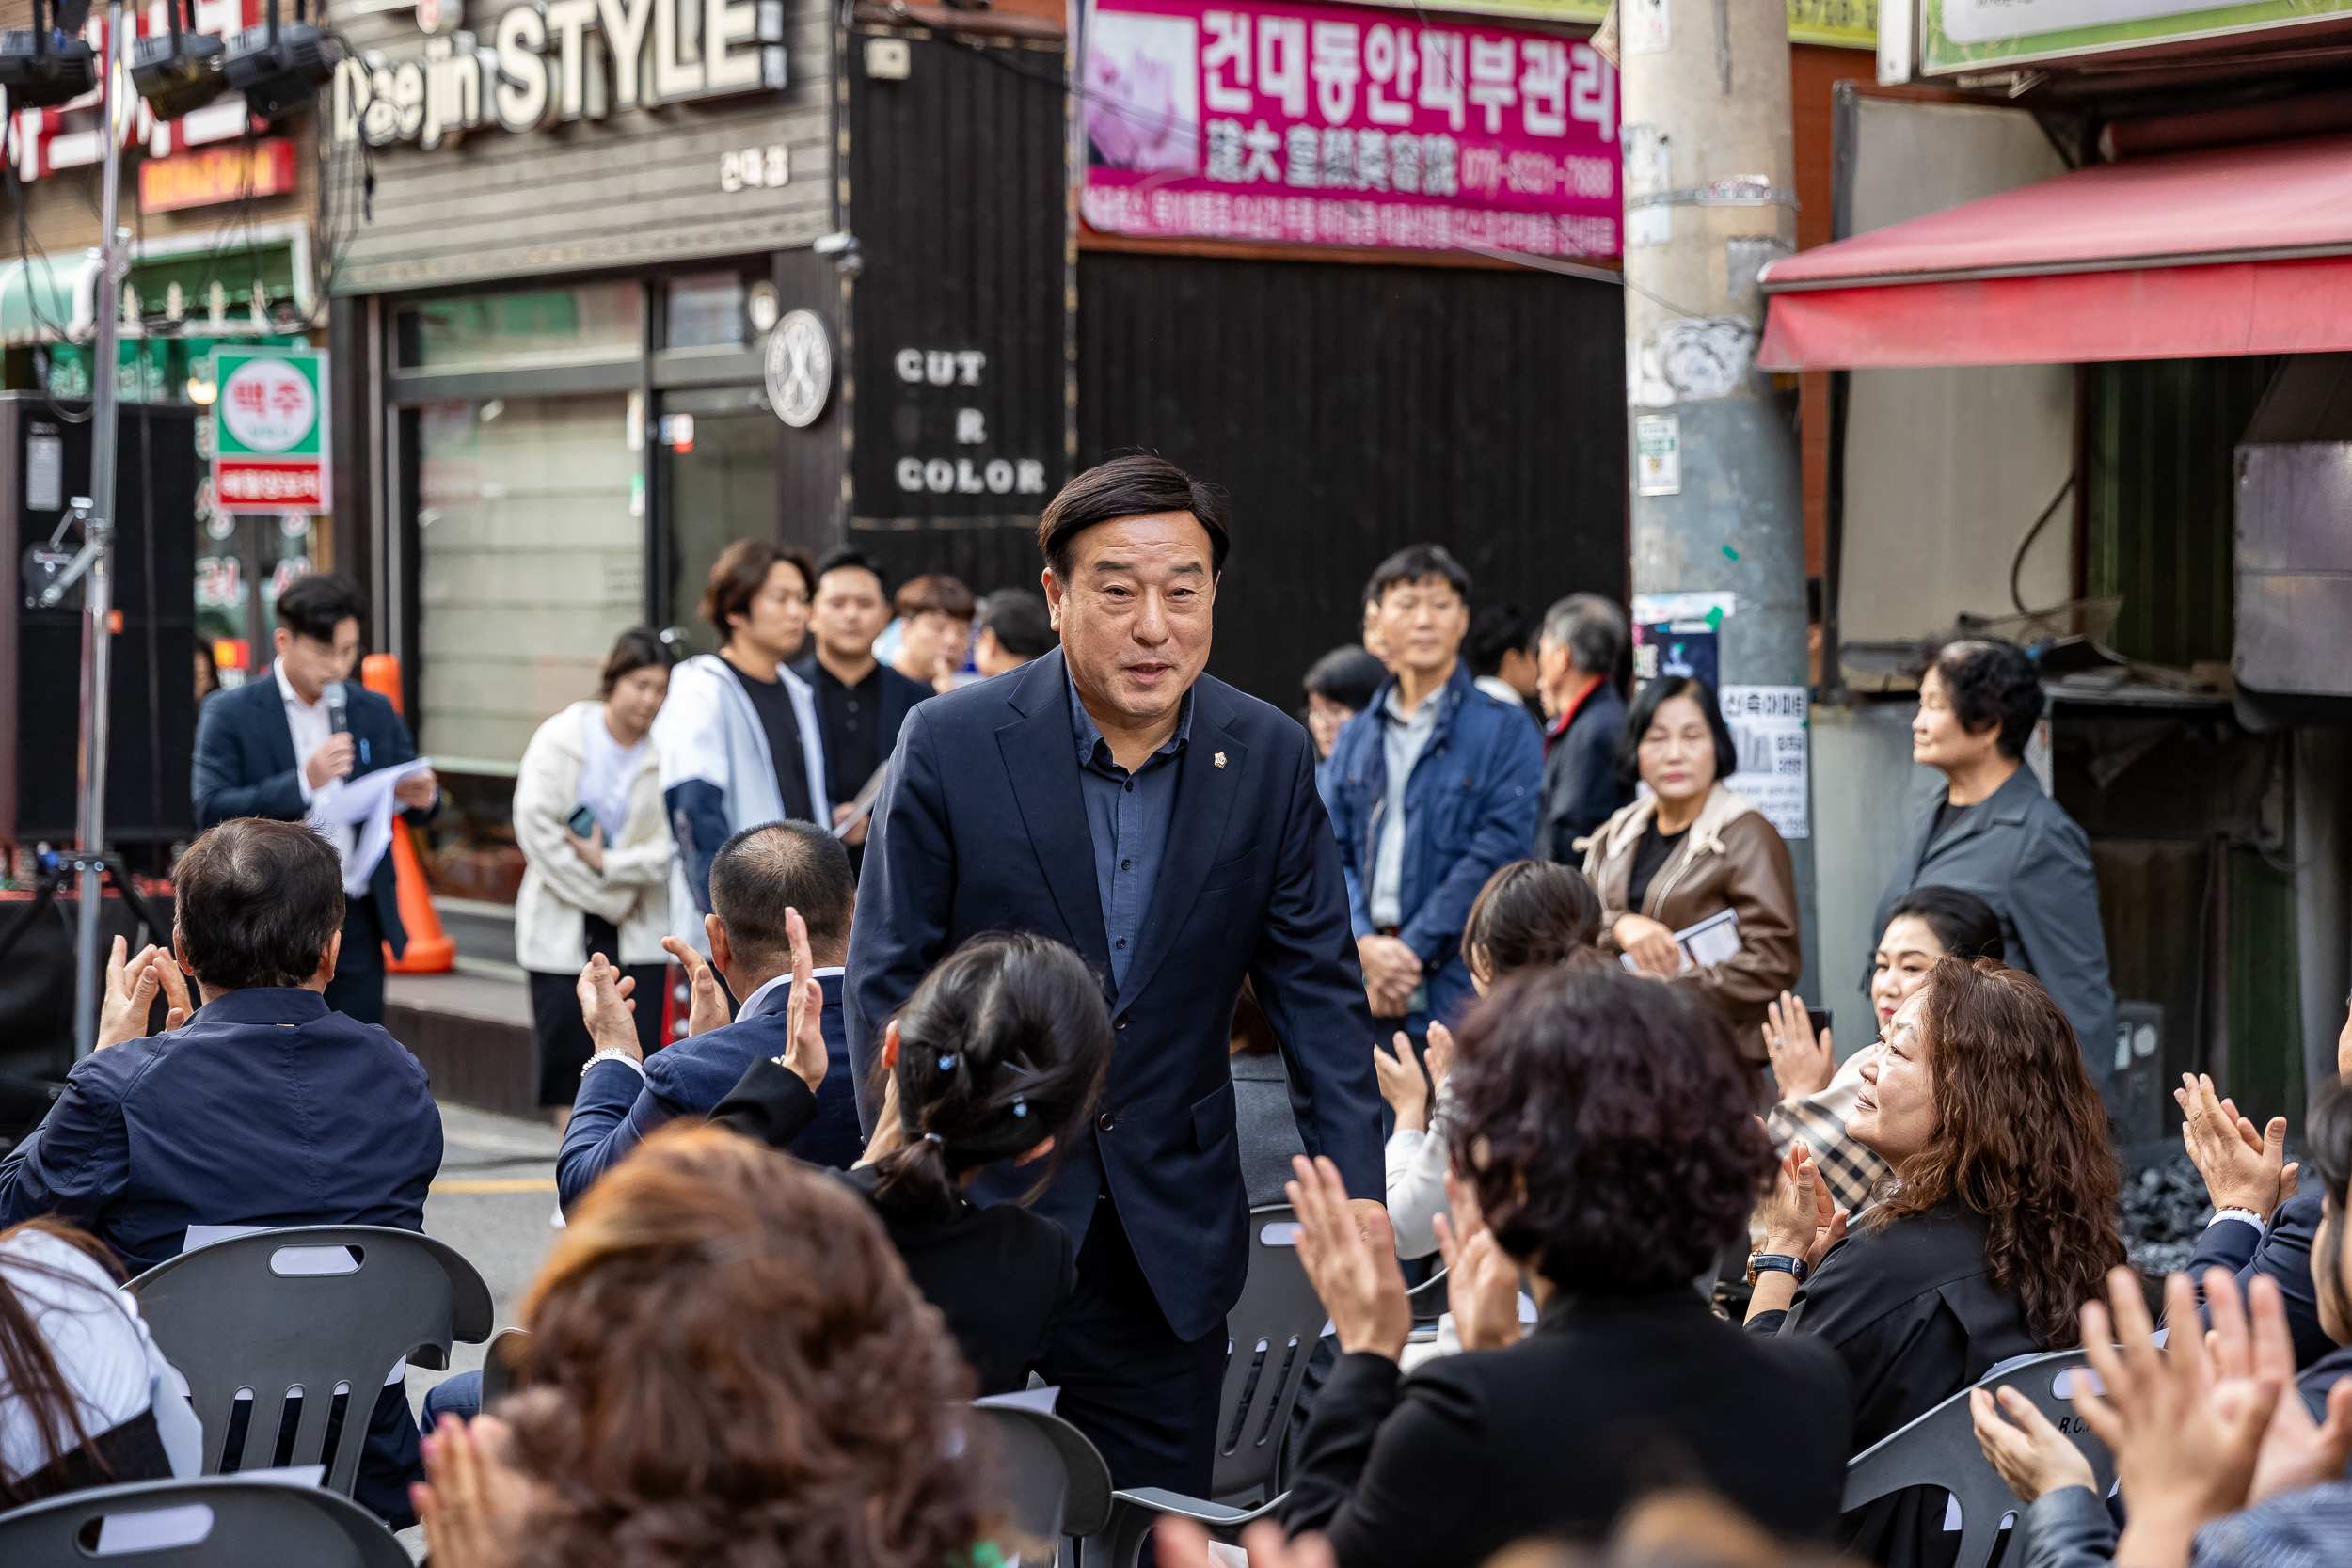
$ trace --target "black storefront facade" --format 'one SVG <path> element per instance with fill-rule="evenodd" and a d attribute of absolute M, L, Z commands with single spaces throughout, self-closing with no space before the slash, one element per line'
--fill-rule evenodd
<path fill-rule="evenodd" d="M 455 35 L 425 37 L 403 11 L 366 17 L 362 58 L 337 83 L 332 131 L 370 144 L 373 211 L 336 269 L 338 553 L 371 594 L 371 647 L 401 655 L 411 722 L 453 787 L 432 869 L 444 898 L 509 902 L 521 867 L 503 822 L 516 761 L 537 722 L 584 694 L 615 631 L 646 621 L 707 648 L 691 615 L 708 562 L 728 539 L 757 534 L 818 549 L 850 540 L 905 575 L 949 570 L 978 592 L 1037 580 L 1036 518 L 1073 467 L 1136 447 L 1159 451 L 1228 487 L 1236 527 L 1211 671 L 1287 707 L 1309 661 L 1356 632 L 1359 586 L 1382 554 L 1416 538 L 1454 547 L 1489 596 L 1536 607 L 1576 589 L 1625 592 L 1621 324 L 1617 290 L 1605 282 L 1421 255 L 1117 240 L 1082 230 L 1069 195 L 1070 100 L 1059 24 L 1014 12 L 830 7 L 753 0 L 566 0 L 540 8 L 472 0 Z M 606 40 L 635 28 L 639 67 L 622 73 Z"/>

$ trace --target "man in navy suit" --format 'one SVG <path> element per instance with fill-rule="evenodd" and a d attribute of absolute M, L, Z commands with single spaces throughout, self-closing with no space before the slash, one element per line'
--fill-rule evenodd
<path fill-rule="evenodd" d="M 1221 494 L 1157 457 L 1132 455 L 1078 475 L 1047 507 L 1040 526 L 1044 591 L 1063 646 L 1020 669 L 935 698 L 909 714 L 873 820 L 850 956 L 849 1037 L 862 1092 L 889 1017 L 942 957 L 982 929 L 1027 930 L 1069 943 L 1090 962 L 1110 999 L 1116 1049 L 1100 1104 L 1035 1206 L 1069 1229 L 1078 1257 L 1079 1285 L 1037 1370 L 1062 1390 L 1057 1408 L 1096 1441 L 1120 1487 L 1157 1485 L 1207 1495 L 1229 1311 L 1246 1275 L 1249 1228 L 1227 1053 L 1234 1005 L 1247 976 L 1281 1046 L 1304 1147 L 1335 1162 L 1376 1244 L 1389 1245 L 1373 1042 L 1336 843 L 1314 784 L 1315 758 L 1306 732 L 1288 716 L 1203 674 L 1228 535 Z M 972 1189 L 977 1201 L 1016 1200 L 1035 1173 L 986 1171 Z"/>
<path fill-rule="evenodd" d="M 887 578 L 881 563 L 857 548 L 841 546 L 818 560 L 810 619 L 811 654 L 792 667 L 814 689 L 834 823 L 837 828 L 874 772 L 890 757 L 907 713 L 934 690 L 875 659 L 871 647 L 891 616 Z M 843 834 L 853 874 L 859 869 L 868 824 L 861 822 Z"/>
<path fill-rule="evenodd" d="M 820 1026 L 829 1053 L 818 1083 L 818 1118 L 792 1143 L 790 1152 L 810 1163 L 846 1169 L 864 1148 L 842 1023 L 842 968 L 856 899 L 845 848 L 832 833 L 810 823 L 787 821 L 747 828 L 727 840 L 711 862 L 712 913 L 705 918 L 711 961 L 675 937 L 663 944 L 690 972 L 692 1000 L 688 1037 L 644 1058 L 628 1023 L 599 1032 L 599 1017 L 587 1018 L 597 1050 L 587 1064 L 558 1159 L 558 1195 L 567 1209 L 610 1167 L 659 1126 L 680 1116 L 708 1114 L 755 1059 L 787 1057 L 787 1017 L 792 958 L 787 914 L 796 909 L 806 927 L 815 983 L 824 994 Z M 745 1001 L 730 1023 L 718 977 Z"/>
<path fill-rule="evenodd" d="M 358 652 L 360 601 L 355 585 L 337 574 L 297 579 L 278 600 L 272 675 L 212 696 L 200 710 L 193 772 L 194 812 L 199 829 L 247 816 L 301 822 L 343 781 L 412 761 L 417 753 L 408 730 L 389 701 L 348 679 Z M 327 1006 L 366 1022 L 383 1022 L 384 945 L 396 956 L 405 951 L 406 934 L 398 911 L 392 856 L 383 853 L 367 876 L 364 891 L 351 892 L 349 873 L 360 833 L 354 824 L 322 828 L 345 864 L 347 895 L 340 959 L 326 997 Z M 421 826 L 438 806 L 438 785 L 429 768 L 394 786 L 407 820 Z"/>

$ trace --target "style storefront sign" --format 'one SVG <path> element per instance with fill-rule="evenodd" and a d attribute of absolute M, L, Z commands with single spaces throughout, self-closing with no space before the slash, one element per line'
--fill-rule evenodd
<path fill-rule="evenodd" d="M 416 55 L 395 59 L 375 49 L 340 62 L 333 81 L 332 135 L 337 142 L 382 146 L 407 140 L 430 150 L 469 130 L 493 124 L 516 134 L 612 113 L 733 94 L 783 88 L 787 79 L 785 0 L 551 0 L 514 5 L 498 15 L 486 38 L 463 30 L 423 39 Z"/>
<path fill-rule="evenodd" d="M 1609 62 L 1585 41 L 1502 24 L 1440 24 L 1352 8 L 1313 5 L 1214 6 L 1200 0 L 1103 0 L 1090 20 L 1084 71 L 1088 164 L 1082 211 L 1092 227 L 1108 232 L 1427 249 L 1492 248 L 1557 256 L 1611 256 L 1620 250 L 1616 76 Z"/>

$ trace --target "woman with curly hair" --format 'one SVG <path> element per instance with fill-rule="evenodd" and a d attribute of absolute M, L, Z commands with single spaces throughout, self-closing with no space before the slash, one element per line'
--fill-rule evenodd
<path fill-rule="evenodd" d="M 1406 1377 L 1398 1366 L 1412 1320 L 1386 1225 L 1361 1235 L 1334 1164 L 1300 1160 L 1289 1191 L 1302 1226 L 1300 1255 L 1333 1321 L 1343 1353 L 1308 1428 L 1284 1524 L 1327 1533 L 1341 1568 L 1432 1568 L 1472 1564 L 1531 1534 L 1598 1538 L 1629 1499 L 1660 1483 L 1708 1487 L 1785 1536 L 1824 1536 L 1835 1521 L 1847 1453 L 1845 1378 L 1834 1354 L 1801 1340 L 1764 1343 L 1719 1321 L 1692 1284 L 1744 1225 L 1772 1160 L 1752 1109 L 1758 1085 L 1718 1007 L 1696 989 L 1654 985 L 1591 958 L 1505 977 L 1469 1019 L 1458 1038 L 1451 1142 L 1455 1216 L 1439 1222 L 1458 1332 L 1467 1354 L 1435 1359 Z M 1519 1274 L 1528 1275 L 1540 1316 L 1523 1337 L 1517 1309 Z M 1769 1441 L 1757 1441 L 1757 1414 L 1773 1413 Z"/>
<path fill-rule="evenodd" d="M 981 1475 L 959 1420 L 972 1383 L 938 1317 L 913 1289 L 871 1206 L 839 1180 L 718 1128 L 679 1126 L 657 1131 L 579 1204 L 521 1307 L 529 1337 L 518 1374 L 525 1389 L 469 1429 L 451 1417 L 426 1443 L 433 1485 L 416 1489 L 437 1568 L 664 1568 L 723 1563 L 739 1568 L 961 1568 L 994 1560 Z"/>
<path fill-rule="evenodd" d="M 1887 1163 L 1893 1174 L 1850 1233 L 1803 1140 L 1793 1143 L 1759 1214 L 1768 1239 L 1749 1265 L 1755 1291 L 1746 1325 L 1753 1334 L 1820 1339 L 1838 1352 L 1854 1389 L 1851 1451 L 1865 1449 L 2012 1358 L 2075 1346 L 2078 1308 L 2125 1258 L 2118 1212 L 2120 1180 L 2100 1096 L 2084 1067 L 2072 1024 L 2038 980 L 2019 970 L 1946 956 L 1894 1016 L 1846 1125 L 1850 1135 Z M 1943 1531 L 1947 1497 L 1936 1488 L 1912 1488 L 1861 1510 L 1844 1523 L 1852 1548 L 1889 1568 L 1948 1560 L 1959 1537 Z"/>

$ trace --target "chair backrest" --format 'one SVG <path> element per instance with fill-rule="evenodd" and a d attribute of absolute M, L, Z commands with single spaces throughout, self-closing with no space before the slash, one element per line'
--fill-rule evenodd
<path fill-rule="evenodd" d="M 1256 1208 L 1250 1212 L 1249 1261 L 1242 1295 L 1228 1316 L 1229 1354 L 1219 1400 L 1212 1499 L 1249 1508 L 1269 1499 L 1276 1481 L 1277 1463 L 1292 1409 L 1327 1315 L 1296 1255 L 1296 1216 L 1287 1205 Z"/>
<path fill-rule="evenodd" d="M 1965 1388 L 1850 1461 L 1842 1509 L 1849 1512 L 1905 1487 L 1930 1484 L 1949 1491 L 1961 1508 L 1962 1537 L 1954 1568 L 1983 1568 L 1994 1551 L 2004 1515 L 2021 1511 L 2024 1506 L 1993 1468 L 1975 1435 L 1969 1390 Z M 2015 1388 L 2072 1438 L 2090 1461 L 2103 1497 L 2116 1480 L 2112 1456 L 2074 1412 L 2070 1396 L 2075 1378 L 2095 1379 L 2079 1349 L 2027 1358 L 1988 1376 L 1974 1386 Z"/>
<path fill-rule="evenodd" d="M 190 1402 L 204 1427 L 204 1473 L 219 1473 L 239 1390 L 250 1390 L 251 1405 L 239 1467 L 323 1463 L 326 1426 L 338 1386 L 348 1392 L 345 1421 L 324 1484 L 346 1496 L 351 1494 L 371 1414 L 388 1374 L 404 1355 L 428 1368 L 446 1368 L 453 1341 L 479 1342 L 491 1331 L 489 1288 L 467 1259 L 444 1243 L 410 1231 L 376 1227 L 303 1227 L 260 1232 L 207 1245 L 159 1264 L 129 1284 L 159 1349 L 188 1383 Z M 280 1457 L 280 1431 L 290 1394 L 298 1398 L 291 1448 Z"/>
<path fill-rule="evenodd" d="M 1112 1485 L 1106 1463 L 1089 1440 L 1066 1419 L 1047 1412 L 1023 1407 L 981 1404 L 974 1409 L 995 1435 L 1004 1467 L 1007 1503 L 1015 1528 L 1038 1542 L 1057 1548 L 1061 1536 L 1090 1537 L 1103 1529 L 1111 1510 Z"/>
<path fill-rule="evenodd" d="M 1449 1308 L 1448 1270 L 1441 1266 L 1429 1278 L 1408 1290 L 1406 1298 L 1415 1324 L 1436 1323 Z"/>
<path fill-rule="evenodd" d="M 246 1568 L 258 1563 L 298 1564 L 303 1568 L 410 1568 L 409 1553 L 377 1518 L 351 1500 L 323 1488 L 231 1477 L 132 1483 L 65 1494 L 0 1515 L 0 1560 L 14 1568 L 87 1568 L 96 1560 L 119 1568 Z"/>
<path fill-rule="evenodd" d="M 485 1348 L 480 1393 L 480 1410 L 489 1412 L 497 1402 L 514 1391 L 516 1386 L 522 1358 L 528 1348 L 529 1331 L 510 1325 L 493 1335 Z"/>

